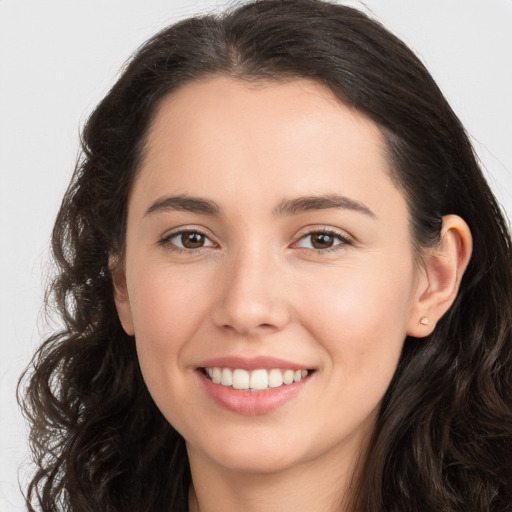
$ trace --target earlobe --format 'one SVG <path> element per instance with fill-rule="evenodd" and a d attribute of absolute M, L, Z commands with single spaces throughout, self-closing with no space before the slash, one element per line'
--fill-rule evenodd
<path fill-rule="evenodd" d="M 419 282 L 417 291 L 409 321 L 407 334 L 416 337 L 425 337 L 432 333 L 436 324 L 451 306 L 457 295 L 462 277 L 470 260 L 472 249 L 472 237 L 469 227 L 463 219 L 456 215 L 446 215 L 443 219 L 440 241 L 436 248 L 428 249 L 423 258 L 423 272 Z"/>
<path fill-rule="evenodd" d="M 134 325 L 129 296 L 126 283 L 126 276 L 124 266 L 123 264 L 118 262 L 117 259 L 111 256 L 109 259 L 109 266 L 113 284 L 115 305 L 121 323 L 126 333 L 132 337 L 134 334 Z"/>

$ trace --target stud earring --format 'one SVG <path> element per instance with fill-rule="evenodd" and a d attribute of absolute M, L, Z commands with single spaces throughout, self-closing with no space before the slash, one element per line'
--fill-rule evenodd
<path fill-rule="evenodd" d="M 419 323 L 423 325 L 427 325 L 429 324 L 429 320 L 428 317 L 424 316 L 419 320 Z"/>

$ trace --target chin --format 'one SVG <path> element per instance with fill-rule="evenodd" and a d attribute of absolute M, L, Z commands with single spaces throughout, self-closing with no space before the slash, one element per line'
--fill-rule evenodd
<path fill-rule="evenodd" d="M 274 451 L 269 451 L 264 453 L 260 451 L 257 452 L 249 450 L 243 453 L 226 453 L 220 454 L 214 459 L 216 464 L 231 472 L 250 474 L 269 474 L 280 473 L 292 467 L 296 466 L 298 462 L 295 458 L 285 454 L 279 454 Z"/>
<path fill-rule="evenodd" d="M 217 436 L 212 436 L 205 440 L 204 446 L 193 445 L 187 442 L 187 449 L 190 456 L 206 457 L 215 465 L 230 471 L 241 473 L 252 473 L 267 474 L 281 472 L 300 463 L 301 457 L 297 449 L 300 443 L 279 436 L 253 432 L 244 434 L 236 439 L 232 436 L 224 436 L 220 439 L 213 439 Z"/>

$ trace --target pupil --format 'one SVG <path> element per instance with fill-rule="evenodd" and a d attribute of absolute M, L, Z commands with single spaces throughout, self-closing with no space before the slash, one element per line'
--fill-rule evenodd
<path fill-rule="evenodd" d="M 331 235 L 323 233 L 319 233 L 321 234 L 316 234 L 312 236 L 313 242 L 313 246 L 316 248 L 326 248 L 331 247 L 333 242 L 333 238 Z"/>
<path fill-rule="evenodd" d="M 204 236 L 199 233 L 183 233 L 181 239 L 182 237 L 182 243 L 184 247 L 191 248 L 197 248 L 201 247 L 204 243 Z"/>

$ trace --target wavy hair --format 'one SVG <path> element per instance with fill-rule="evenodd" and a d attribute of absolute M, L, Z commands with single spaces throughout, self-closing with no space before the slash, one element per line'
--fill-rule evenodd
<path fill-rule="evenodd" d="M 109 256 L 123 254 L 128 195 L 138 168 L 148 128 L 161 99 L 191 81 L 217 74 L 250 81 L 308 78 L 328 87 L 340 101 L 373 120 L 384 134 L 392 178 L 407 198 L 416 250 L 438 243 L 443 214 L 458 214 L 469 224 L 474 240 L 474 251 L 456 300 L 429 337 L 420 342 L 407 337 L 396 373 L 384 398 L 367 459 L 361 462 L 361 476 L 354 487 L 351 510 L 366 512 L 444 511 L 449 512 L 512 511 L 512 246 L 507 223 L 482 174 L 466 132 L 424 66 L 400 40 L 360 11 L 320 0 L 261 0 L 242 5 L 221 15 L 206 15 L 181 21 L 157 34 L 137 51 L 114 86 L 93 112 L 82 133 L 83 151 L 57 217 L 52 238 L 53 255 L 59 269 L 47 300 L 61 315 L 63 328 L 43 341 L 22 381 L 23 406 L 31 425 L 31 444 L 37 467 L 28 488 L 26 502 L 29 510 L 84 512 L 185 511 L 191 477 L 183 439 L 163 417 L 152 400 L 142 378 L 132 337 L 124 333 L 115 310 Z"/>

